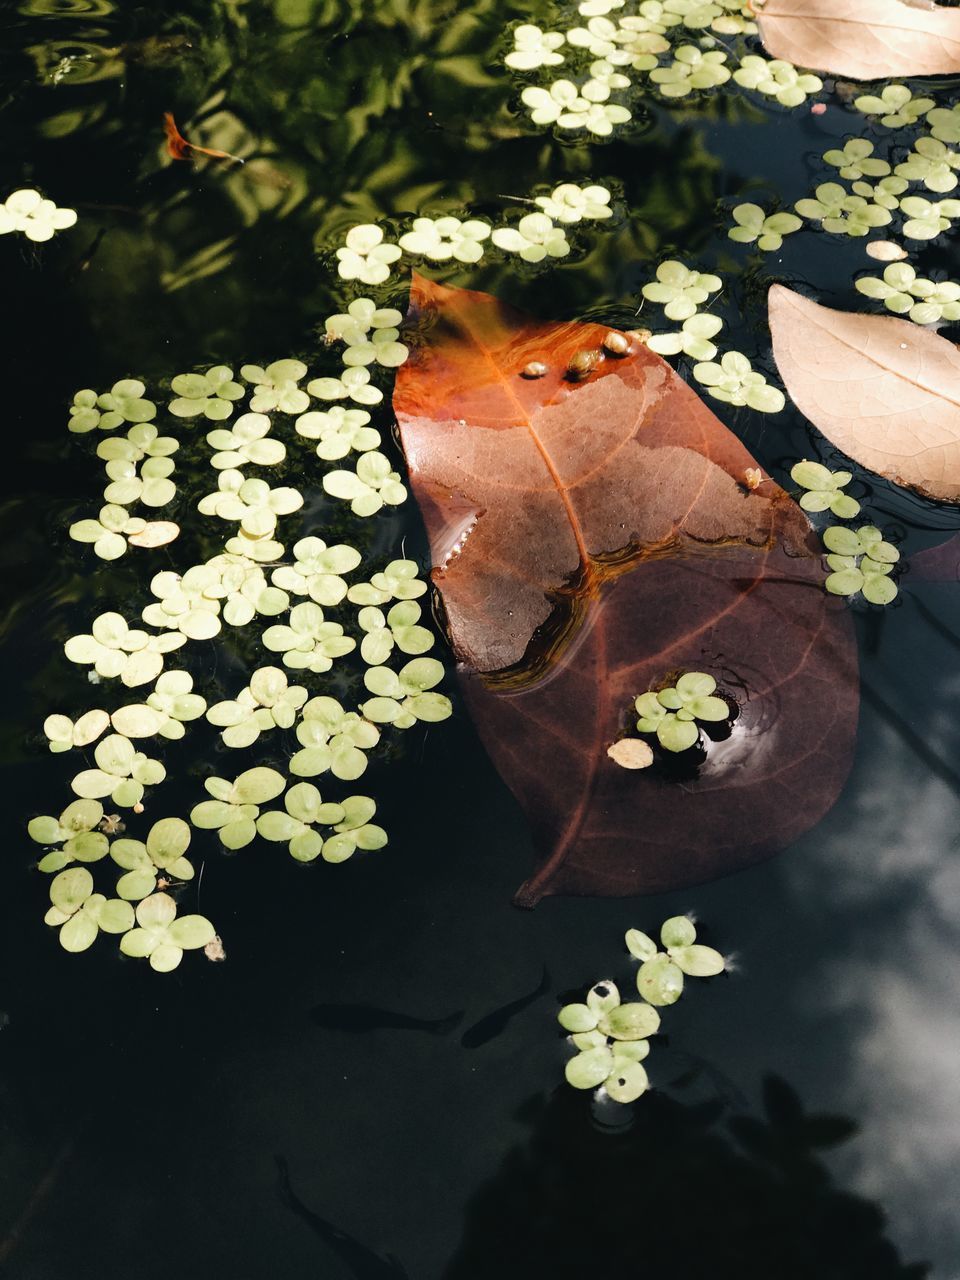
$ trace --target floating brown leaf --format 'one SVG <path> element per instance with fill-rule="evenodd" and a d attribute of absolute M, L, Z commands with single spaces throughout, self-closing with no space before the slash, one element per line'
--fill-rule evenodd
<path fill-rule="evenodd" d="M 818 548 L 801 510 L 768 478 L 751 490 L 744 481 L 755 460 L 664 361 L 634 339 L 623 358 L 603 357 L 582 377 L 580 352 L 600 352 L 608 330 L 598 325 L 539 322 L 484 294 L 448 289 L 415 276 L 411 296 L 412 357 L 398 375 L 394 401 L 413 486 L 427 525 L 439 588 L 468 703 L 489 752 L 531 819 L 544 862 L 517 897 L 525 906 L 558 892 L 628 894 L 675 887 L 744 867 L 789 842 L 823 816 L 843 784 L 855 730 L 857 694 L 855 650 L 847 616 L 825 593 Z M 712 672 L 739 714 L 679 768 L 663 758 L 646 770 L 625 770 L 607 755 L 608 748 L 636 730 L 635 696 L 685 668 Z M 526 379 L 522 373 L 534 361 L 547 365 L 546 376 Z"/>
<path fill-rule="evenodd" d="M 960 351 L 952 343 L 911 322 L 901 319 L 835 311 L 777 284 L 769 290 L 768 305 L 774 355 L 780 376 L 797 406 L 828 439 L 850 457 L 868 469 L 931 498 L 954 502 L 960 500 Z"/>
<path fill-rule="evenodd" d="M 951 74 L 960 71 L 960 12 L 957 8 L 911 5 L 902 0 L 766 0 L 765 4 L 757 3 L 760 35 L 768 54 L 803 67 L 862 80 L 896 77 Z"/>

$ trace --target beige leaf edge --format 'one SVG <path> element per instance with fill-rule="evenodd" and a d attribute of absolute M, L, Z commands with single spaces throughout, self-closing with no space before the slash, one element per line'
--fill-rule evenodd
<path fill-rule="evenodd" d="M 915 7 L 902 0 L 765 0 L 754 0 L 761 39 L 769 55 L 810 69 L 859 80 L 913 76 L 943 75 L 960 72 L 960 9 L 935 6 L 928 8 Z"/>
<path fill-rule="evenodd" d="M 960 348 L 929 330 L 902 319 L 838 311 L 821 305 L 781 285 L 773 285 L 767 297 L 774 358 L 783 383 L 795 404 L 829 441 L 865 468 L 932 499 L 945 502 L 960 502 Z"/>

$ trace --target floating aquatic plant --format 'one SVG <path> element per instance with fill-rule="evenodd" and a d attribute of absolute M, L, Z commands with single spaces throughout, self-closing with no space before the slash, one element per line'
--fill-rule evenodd
<path fill-rule="evenodd" d="M 217 491 L 203 497 L 197 505 L 202 514 L 217 516 L 223 520 L 238 521 L 242 530 L 253 537 L 272 536 L 279 516 L 290 514 L 303 506 L 303 498 L 299 491 L 290 487 L 271 488 L 266 481 L 256 478 L 248 479 L 236 468 L 227 468 L 219 472 Z"/>
<path fill-rule="evenodd" d="M 286 783 L 282 774 L 270 767 L 258 766 L 240 773 L 233 782 L 217 777 L 206 778 L 203 785 L 213 799 L 199 802 L 191 811 L 190 822 L 198 828 L 216 830 L 223 845 L 228 849 L 237 850 L 249 844 L 256 835 L 256 821 L 262 805 L 274 799 L 284 791 Z"/>
<path fill-rule="evenodd" d="M 756 243 L 762 251 L 774 251 L 781 248 L 784 236 L 793 233 L 802 226 L 802 220 L 795 215 L 785 212 L 774 213 L 769 215 L 758 205 L 748 202 L 736 206 L 733 210 L 734 221 L 737 225 L 728 230 L 728 238 L 743 243 Z"/>
<path fill-rule="evenodd" d="M 85 389 L 75 393 L 67 429 L 76 434 L 82 434 L 95 429 L 106 431 L 114 430 L 125 422 L 136 423 L 148 422 L 155 417 L 157 412 L 155 403 L 144 396 L 145 384 L 138 379 L 123 379 L 113 384 L 111 391 L 99 394 L 91 389 Z"/>
<path fill-rule="evenodd" d="M 373 666 L 365 673 L 364 682 L 374 697 L 363 704 L 362 711 L 368 720 L 378 723 L 388 723 L 399 729 L 411 728 L 417 720 L 435 722 L 448 718 L 452 713 L 452 705 L 447 697 L 432 691 L 443 677 L 443 665 L 434 659 L 419 657 L 408 663 L 398 672 L 384 666 Z"/>
<path fill-rule="evenodd" d="M 778 59 L 769 60 L 755 55 L 747 55 L 741 59 L 740 65 L 733 73 L 734 80 L 743 87 L 751 89 L 773 98 L 783 106 L 791 108 L 799 106 L 804 103 L 809 95 L 819 92 L 823 87 L 823 82 L 815 74 L 799 72 L 791 62 Z"/>
<path fill-rule="evenodd" d="M 313 784 L 302 782 L 291 787 L 284 796 L 284 811 L 266 811 L 257 820 L 257 831 L 265 839 L 276 842 L 287 842 L 290 855 L 300 862 L 312 862 L 319 856 L 331 864 L 346 861 L 357 849 L 376 850 L 385 846 L 388 839 L 385 830 L 369 821 L 376 811 L 376 804 L 369 796 L 351 796 L 338 803 L 324 802 L 319 791 Z M 332 828 L 333 833 L 325 837 L 316 829 L 317 825 Z"/>
<path fill-rule="evenodd" d="M 656 68 L 650 72 L 650 79 L 665 97 L 677 98 L 686 96 L 694 91 L 717 87 L 730 79 L 731 73 L 726 65 L 727 53 L 715 50 L 704 53 L 695 46 L 683 45 L 674 51 L 674 60 L 669 66 Z"/>
<path fill-rule="evenodd" d="M 871 229 L 888 224 L 892 220 L 890 210 L 861 196 L 849 194 L 841 184 L 828 182 L 817 186 L 814 198 L 805 198 L 796 202 L 794 208 L 805 218 L 820 222 L 825 230 L 832 233 L 859 236 L 867 235 Z"/>
<path fill-rule="evenodd" d="M 913 151 L 908 155 L 907 160 L 896 166 L 895 174 L 912 182 L 922 182 L 927 189 L 939 193 L 946 193 L 955 189 L 958 182 L 956 170 L 960 168 L 960 152 L 953 151 L 941 141 L 932 137 L 921 137 L 915 141 Z"/>
<path fill-rule="evenodd" d="M 380 731 L 369 717 L 364 718 L 353 711 L 345 711 L 337 699 L 327 696 L 312 698 L 303 708 L 295 734 L 302 747 L 290 760 L 290 773 L 300 777 L 315 777 L 329 771 L 342 780 L 355 780 L 365 772 L 367 765 L 366 752 L 373 749 L 380 740 Z"/>
<path fill-rule="evenodd" d="M 889 163 L 873 156 L 874 144 L 866 139 L 852 138 L 846 141 L 842 149 L 831 149 L 824 153 L 823 158 L 825 162 L 838 169 L 841 177 L 848 179 L 860 179 L 866 177 L 882 177 L 891 174 L 891 167 Z"/>
<path fill-rule="evenodd" d="M 154 681 L 161 672 L 165 654 L 180 646 L 186 637 L 170 631 L 155 636 L 138 629 L 131 629 L 122 615 L 111 611 L 98 616 L 91 625 L 91 633 L 72 636 L 64 645 L 64 651 L 69 661 L 82 665 L 92 665 L 99 676 L 106 678 L 120 678 L 124 685 L 131 687 Z"/>
<path fill-rule="evenodd" d="M 158 677 L 154 690 L 147 698 L 147 705 L 156 712 L 160 720 L 157 732 L 167 739 L 178 740 L 185 735 L 184 725 L 201 717 L 206 710 L 207 704 L 203 696 L 193 691 L 193 678 L 187 671 L 165 671 Z"/>
<path fill-rule="evenodd" d="M 399 558 L 388 563 L 382 571 L 373 574 L 369 581 L 352 585 L 348 591 L 348 598 L 352 603 L 363 606 L 370 605 L 380 606 L 392 600 L 412 600 L 418 598 L 426 592 L 427 584 L 418 576 L 419 570 L 416 562 Z"/>
<path fill-rule="evenodd" d="M 719 362 L 700 362 L 694 366 L 693 375 L 713 397 L 733 405 L 749 407 L 759 412 L 770 413 L 780 412 L 784 407 L 786 399 L 780 390 L 768 384 L 764 375 L 753 369 L 748 358 L 740 352 L 731 351 L 725 353 Z"/>
<path fill-rule="evenodd" d="M 351 652 L 356 646 L 356 642 L 344 633 L 343 625 L 326 619 L 322 607 L 311 600 L 293 606 L 290 610 L 287 623 L 273 625 L 264 632 L 262 638 L 264 646 L 273 652 L 281 653 L 284 665 L 297 671 L 308 670 L 316 674 L 329 671 L 335 659 Z"/>
<path fill-rule="evenodd" d="M 951 108 L 937 107 L 927 112 L 926 119 L 933 137 L 947 144 L 960 144 L 960 103 L 954 103 Z"/>
<path fill-rule="evenodd" d="M 518 254 L 523 260 L 537 264 L 548 257 L 556 258 L 566 256 L 570 250 L 565 231 L 553 223 L 552 219 L 544 213 L 530 213 L 521 218 L 515 227 L 500 227 L 493 230 L 491 238 L 493 244 L 505 251 Z"/>
<path fill-rule="evenodd" d="M 915 98 L 908 87 L 898 84 L 891 84 L 885 86 L 879 95 L 867 94 L 857 97 L 854 102 L 854 106 L 866 115 L 880 116 L 880 123 L 889 128 L 898 128 L 913 125 L 936 104 L 932 98 Z"/>
<path fill-rule="evenodd" d="M 722 289 L 722 280 L 716 275 L 694 271 L 675 260 L 668 260 L 661 263 L 656 270 L 656 281 L 643 286 L 641 291 L 645 299 L 663 305 L 665 316 L 675 321 L 683 321 L 693 316 L 709 295 Z"/>
<path fill-rule="evenodd" d="M 555 124 L 562 129 L 582 129 L 601 137 L 609 136 L 616 124 L 627 123 L 633 114 L 623 105 L 607 102 L 611 89 L 629 86 L 628 78 L 616 72 L 610 64 L 598 70 L 594 63 L 591 77 L 580 87 L 568 79 L 560 79 L 552 83 L 548 90 L 538 86 L 529 86 L 521 93 L 521 99 L 531 110 L 531 118 L 535 124 Z"/>
<path fill-rule="evenodd" d="M 366 517 L 375 514 L 384 504 L 399 505 L 405 501 L 408 492 L 385 455 L 374 449 L 362 454 L 357 460 L 355 471 L 338 470 L 327 473 L 322 480 L 324 491 L 331 496 L 349 502 L 353 514 Z"/>
<path fill-rule="evenodd" d="M 361 564 L 361 554 L 354 548 L 341 544 L 329 547 L 322 539 L 312 536 L 299 540 L 293 547 L 293 564 L 281 566 L 273 571 L 272 580 L 275 586 L 296 595 L 308 596 L 319 605 L 332 607 L 340 603 L 347 594 L 347 583 L 341 575 L 356 569 Z"/>
<path fill-rule="evenodd" d="M 566 1082 L 581 1090 L 600 1089 L 599 1095 L 620 1103 L 636 1101 L 650 1086 L 643 1062 L 650 1053 L 649 1038 L 659 1032 L 662 1020 L 656 1008 L 674 1004 L 683 992 L 684 976 L 711 977 L 725 970 L 726 961 L 718 951 L 696 943 L 696 928 L 690 917 L 678 916 L 664 921 L 660 934 L 663 952 L 649 936 L 633 928 L 624 935 L 629 952 L 642 963 L 636 978 L 642 1002 L 623 1003 L 617 985 L 607 978 L 591 987 L 584 1002 L 567 1004 L 559 1012 L 558 1021 L 578 1053 L 565 1064 Z"/>
<path fill-rule="evenodd" d="M 369 369 L 363 366 L 351 366 L 345 368 L 339 377 L 325 376 L 314 379 L 307 384 L 309 394 L 321 400 L 351 399 L 356 403 L 366 405 L 377 405 L 383 400 L 383 394 L 378 387 L 371 385 L 371 377 Z"/>
<path fill-rule="evenodd" d="M 874 526 L 863 526 L 855 531 L 842 526 L 832 526 L 823 531 L 822 538 L 828 553 L 826 560 L 832 571 L 825 581 L 825 588 L 831 594 L 850 597 L 859 593 L 870 603 L 882 606 L 891 603 L 898 594 L 897 585 L 889 576 L 901 555 L 894 545 L 884 540 L 881 530 Z"/>
<path fill-rule="evenodd" d="M 136 926 L 122 935 L 119 948 L 126 956 L 149 959 L 151 968 L 158 972 L 169 972 L 178 966 L 185 950 L 202 948 L 210 944 L 216 936 L 215 928 L 207 918 L 194 914 L 177 918 L 177 904 L 167 893 L 156 893 L 140 902 L 135 912 Z"/>
<path fill-rule="evenodd" d="M 462 220 L 451 215 L 434 219 L 422 217 L 413 219 L 412 230 L 399 237 L 399 246 L 407 252 L 425 257 L 436 263 L 452 259 L 469 264 L 479 262 L 483 255 L 483 241 L 489 237 L 491 230 L 490 224 L 477 219 Z"/>
<path fill-rule="evenodd" d="M 99 558 L 108 561 L 117 559 L 127 551 L 128 542 L 147 530 L 148 522 L 141 518 L 131 516 L 126 508 L 110 502 L 101 508 L 97 518 L 86 518 L 69 525 L 68 536 L 76 542 L 92 544 L 94 552 Z"/>
<path fill-rule="evenodd" d="M 230 429 L 221 428 L 210 432 L 206 438 L 209 445 L 217 451 L 211 458 L 211 466 L 218 470 L 239 468 L 249 464 L 260 466 L 278 466 L 286 457 L 286 447 L 282 442 L 269 435 L 271 424 L 269 417 L 261 412 L 250 412 L 239 417 Z"/>
<path fill-rule="evenodd" d="M 50 886 L 51 905 L 44 918 L 46 924 L 57 928 L 60 945 L 69 952 L 78 953 L 86 950 L 92 945 L 100 931 L 112 934 L 122 934 L 134 925 L 134 912 L 129 903 L 118 899 L 107 900 L 104 895 L 93 892 L 93 878 L 85 868 L 70 868 L 56 876 Z"/>
<path fill-rule="evenodd" d="M 240 371 L 243 378 L 255 386 L 250 402 L 250 408 L 255 414 L 276 411 L 291 414 L 303 413 L 309 406 L 309 395 L 298 387 L 298 383 L 308 374 L 307 366 L 301 361 L 294 359 L 281 359 L 273 362 L 264 368 L 256 365 L 243 365 Z"/>
<path fill-rule="evenodd" d="M 289 684 L 285 672 L 276 667 L 267 666 L 258 669 L 252 673 L 249 684 L 238 693 L 236 698 L 214 704 L 207 709 L 206 716 L 209 722 L 222 728 L 221 738 L 225 745 L 232 748 L 249 747 L 265 732 L 275 728 L 289 729 L 294 725 L 298 712 L 309 696 L 306 687 Z"/>
<path fill-rule="evenodd" d="M 370 421 L 370 414 L 361 409 L 349 409 L 336 405 L 325 411 L 313 410 L 299 416 L 295 423 L 296 432 L 308 440 L 317 441 L 316 448 L 317 456 L 326 461 L 334 461 L 345 457 L 352 451 L 361 453 L 376 449 L 381 445 L 381 437 L 379 431 L 367 425 Z"/>
<path fill-rule="evenodd" d="M 716 680 L 707 673 L 689 672 L 680 676 L 675 685 L 640 695 L 634 702 L 640 717 L 637 722 L 637 730 L 642 733 L 656 733 L 660 745 L 670 752 L 684 751 L 699 741 L 699 731 L 696 721 L 717 722 L 728 719 L 731 713 L 727 701 L 714 695 Z"/>
<path fill-rule="evenodd" d="M 536 69 L 542 66 L 560 65 L 563 61 L 563 55 L 557 51 L 565 44 L 565 35 L 561 32 L 549 31 L 545 32 L 535 25 L 524 23 L 513 30 L 514 48 L 504 59 L 506 65 L 516 70 L 527 71 Z"/>
<path fill-rule="evenodd" d="M 401 257 L 401 250 L 398 245 L 385 241 L 382 229 L 374 224 L 363 224 L 352 227 L 347 234 L 344 246 L 336 251 L 338 262 L 338 274 L 342 279 L 349 280 L 357 279 L 368 285 L 381 284 L 389 278 L 391 265 Z"/>
<path fill-rule="evenodd" d="M 612 981 L 604 980 L 590 989 L 583 1004 L 570 1004 L 561 1009 L 557 1019 L 579 1051 L 565 1066 L 566 1081 L 575 1088 L 583 1090 L 600 1089 L 615 1102 L 626 1103 L 637 1100 L 649 1087 L 649 1081 L 642 1063 L 649 1053 L 648 1037 L 659 1029 L 659 1016 L 649 1004 L 621 1004 L 619 990 Z"/>
<path fill-rule="evenodd" d="M 0 235 L 18 231 L 34 242 L 44 242 L 50 240 L 56 232 L 70 228 L 77 223 L 77 212 L 68 208 L 58 208 L 53 201 L 45 198 L 35 189 L 24 188 L 12 192 L 0 206 Z"/>
<path fill-rule="evenodd" d="M 177 375 L 171 381 L 171 389 L 176 397 L 168 405 L 169 412 L 177 417 L 187 419 L 200 416 L 216 421 L 221 421 L 230 417 L 233 411 L 234 402 L 242 399 L 245 393 L 243 386 L 234 379 L 233 370 L 223 364 L 209 368 L 205 374 L 194 373 Z"/>
<path fill-rule="evenodd" d="M 683 992 L 685 976 L 700 977 L 716 976 L 726 968 L 726 962 L 723 956 L 714 949 L 696 943 L 697 932 L 694 922 L 687 916 L 675 916 L 665 921 L 661 927 L 660 936 L 662 952 L 652 938 L 638 930 L 628 930 L 625 939 L 628 950 L 641 963 L 637 973 L 637 988 L 643 999 L 654 1005 L 661 1007 L 675 1003 Z"/>
<path fill-rule="evenodd" d="M 109 850 L 111 859 L 126 873 L 118 878 L 116 889 L 119 898 L 129 901 L 139 901 L 154 893 L 162 872 L 164 880 L 189 881 L 195 874 L 193 864 L 184 856 L 191 842 L 192 835 L 189 824 L 177 817 L 167 817 L 153 823 L 144 841 L 122 838 L 112 842 Z"/>
<path fill-rule="evenodd" d="M 94 753 L 96 768 L 82 770 L 71 781 L 71 788 L 80 798 L 101 800 L 108 796 L 117 807 L 134 807 L 142 801 L 145 787 L 158 785 L 166 776 L 165 766 L 137 751 L 129 739 L 119 734 L 111 734 L 97 743 Z"/>
<path fill-rule="evenodd" d="M 361 655 L 366 663 L 374 666 L 381 665 L 388 660 L 395 646 L 403 653 L 421 655 L 433 647 L 434 638 L 431 632 L 419 624 L 421 609 L 415 601 L 400 601 L 391 608 L 386 615 L 374 605 L 361 608 L 358 614 L 358 624 L 365 633 L 361 645 Z"/>
<path fill-rule="evenodd" d="M 549 195 L 535 197 L 535 201 L 547 216 L 557 223 L 571 224 L 586 220 L 605 220 L 612 216 L 610 205 L 611 193 L 607 188 L 593 183 L 582 187 L 572 183 L 561 183 L 553 189 Z"/>
<path fill-rule="evenodd" d="M 937 202 L 932 202 L 923 197 L 915 196 L 905 196 L 900 203 L 900 208 L 906 219 L 903 225 L 903 234 L 911 239 L 922 240 L 933 239 L 942 232 L 951 229 L 951 219 L 960 217 L 960 200 L 950 198 Z"/>
<path fill-rule="evenodd" d="M 840 519 L 854 518 L 860 511 L 860 502 L 841 491 L 852 481 L 852 473 L 845 471 L 831 471 L 821 464 L 804 459 L 792 467 L 790 474 L 794 482 L 807 491 L 800 496 L 799 503 L 803 509 L 812 512 L 830 511 Z"/>
<path fill-rule="evenodd" d="M 646 345 L 661 355 L 672 355 L 681 353 L 699 361 L 712 360 L 717 353 L 717 348 L 711 340 L 721 330 L 723 322 L 720 318 L 706 313 L 697 313 L 684 321 L 680 331 L 654 335 L 646 340 Z"/>
<path fill-rule="evenodd" d="M 869 297 L 883 301 L 885 307 L 897 314 L 905 314 L 917 324 L 932 324 L 942 320 L 955 321 L 960 319 L 960 284 L 950 281 L 935 282 L 917 275 L 915 268 L 905 262 L 892 262 L 885 268 L 882 279 L 870 276 L 862 277 L 855 282 L 857 290 Z"/>

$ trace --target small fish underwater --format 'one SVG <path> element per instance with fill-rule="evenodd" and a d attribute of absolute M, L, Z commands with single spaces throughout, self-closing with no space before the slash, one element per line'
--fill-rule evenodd
<path fill-rule="evenodd" d="M 500 1034 L 514 1017 L 528 1007 L 546 993 L 550 987 L 550 979 L 548 969 L 544 966 L 540 982 L 534 990 L 510 1002 L 480 1019 L 464 1032 L 460 1042 L 462 1047 L 469 1049 L 479 1048 Z"/>
<path fill-rule="evenodd" d="M 321 1004 L 310 1010 L 311 1020 L 323 1029 L 363 1033 L 381 1030 L 402 1030 L 417 1031 L 437 1035 L 445 1035 L 457 1028 L 465 1015 L 462 1010 L 440 1018 L 430 1019 L 420 1018 L 366 1004 Z"/>
<path fill-rule="evenodd" d="M 311 1227 L 316 1234 L 350 1268 L 357 1280 L 409 1280 L 408 1272 L 393 1255 L 380 1256 L 349 1234 L 310 1210 L 291 1188 L 288 1164 L 284 1157 L 278 1155 L 274 1157 L 278 1172 L 278 1194 L 282 1203 Z"/>

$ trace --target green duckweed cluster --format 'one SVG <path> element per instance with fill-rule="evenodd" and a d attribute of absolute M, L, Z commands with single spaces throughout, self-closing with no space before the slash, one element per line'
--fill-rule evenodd
<path fill-rule="evenodd" d="M 60 758 L 77 751 L 85 757 L 68 783 L 75 799 L 29 821 L 28 835 L 42 850 L 37 869 L 51 878 L 47 920 L 68 952 L 86 951 L 101 934 L 118 936 L 120 952 L 170 972 L 190 949 L 223 956 L 213 923 L 201 915 L 181 913 L 179 901 L 196 875 L 188 850 L 197 831 L 210 832 L 225 851 L 239 851 L 257 839 L 284 846 L 295 861 L 335 864 L 388 843 L 373 796 L 344 791 L 365 773 L 370 756 L 393 734 L 450 717 L 443 664 L 428 655 L 437 640 L 417 599 L 428 591 L 415 561 L 365 556 L 358 547 L 314 533 L 287 541 L 286 525 L 304 510 L 304 491 L 266 478 L 270 473 L 301 477 L 315 471 L 311 495 L 326 494 L 338 532 L 354 527 L 362 543 L 362 523 L 407 500 L 407 491 L 366 409 L 329 405 L 338 399 L 373 408 L 385 398 L 379 382 L 407 358 L 398 312 L 359 297 L 325 323 L 325 363 L 339 355 L 341 371 L 313 370 L 297 359 L 175 375 L 166 395 L 151 396 L 140 379 L 120 379 L 108 392 L 80 391 L 72 401 L 68 429 L 93 443 L 107 480 L 100 517 L 77 521 L 68 532 L 106 561 L 127 553 L 149 558 L 151 548 L 173 539 L 149 535 L 151 524 L 205 526 L 220 549 L 199 563 L 147 573 L 142 601 L 102 612 L 63 645 L 66 659 L 88 673 L 101 705 L 48 715 L 42 727 L 50 750 Z M 188 814 L 157 816 L 172 746 L 205 723 L 214 727 L 224 748 L 241 753 L 239 767 L 202 780 L 203 789 Z M 244 632 L 244 649 L 254 655 L 244 676 L 223 675 L 217 697 L 196 683 L 186 648 L 218 639 L 224 630 Z M 198 426 L 211 426 L 190 441 L 191 457 L 207 460 L 187 469 L 184 489 L 172 482 L 173 458 Z M 151 522 L 148 510 L 170 506 L 177 521 Z M 606 207 L 594 188 L 592 212 Z"/>
<path fill-rule="evenodd" d="M 675 684 L 642 694 L 635 699 L 635 708 L 639 715 L 636 726 L 639 733 L 655 734 L 661 747 L 673 754 L 688 750 L 700 740 L 700 730 L 697 722 L 723 722 L 731 717 L 731 708 L 723 698 L 715 696 L 717 684 L 713 676 L 702 672 L 687 672 L 680 676 Z"/>
<path fill-rule="evenodd" d="M 860 595 L 870 604 L 889 605 L 898 596 L 898 588 L 891 576 L 901 555 L 896 547 L 885 539 L 877 526 L 864 525 L 855 531 L 845 526 L 831 525 L 822 532 L 822 539 L 826 552 L 825 561 L 831 571 L 823 583 L 828 593 L 849 598 Z M 843 491 L 853 478 L 849 471 L 833 471 L 819 463 L 804 459 L 792 467 L 790 477 L 804 490 L 799 500 L 800 506 L 808 512 L 817 513 L 828 511 L 839 519 L 850 520 L 860 514 L 861 504 Z"/>
<path fill-rule="evenodd" d="M 565 1076 L 569 1084 L 580 1090 L 598 1090 L 598 1095 L 622 1104 L 635 1101 L 650 1088 L 647 1072 L 643 1064 L 650 1051 L 649 1039 L 658 1033 L 662 1021 L 658 1009 L 674 1004 L 682 995 L 686 977 L 708 978 L 723 972 L 728 963 L 718 951 L 696 942 L 697 930 L 689 916 L 675 916 L 664 921 L 660 931 L 660 945 L 642 931 L 630 928 L 624 937 L 629 954 L 641 962 L 635 979 L 640 1001 L 623 1003 L 617 984 L 609 980 L 600 981 L 589 990 L 584 1002 L 564 1005 L 557 1018 L 577 1053 L 566 1063 Z"/>

